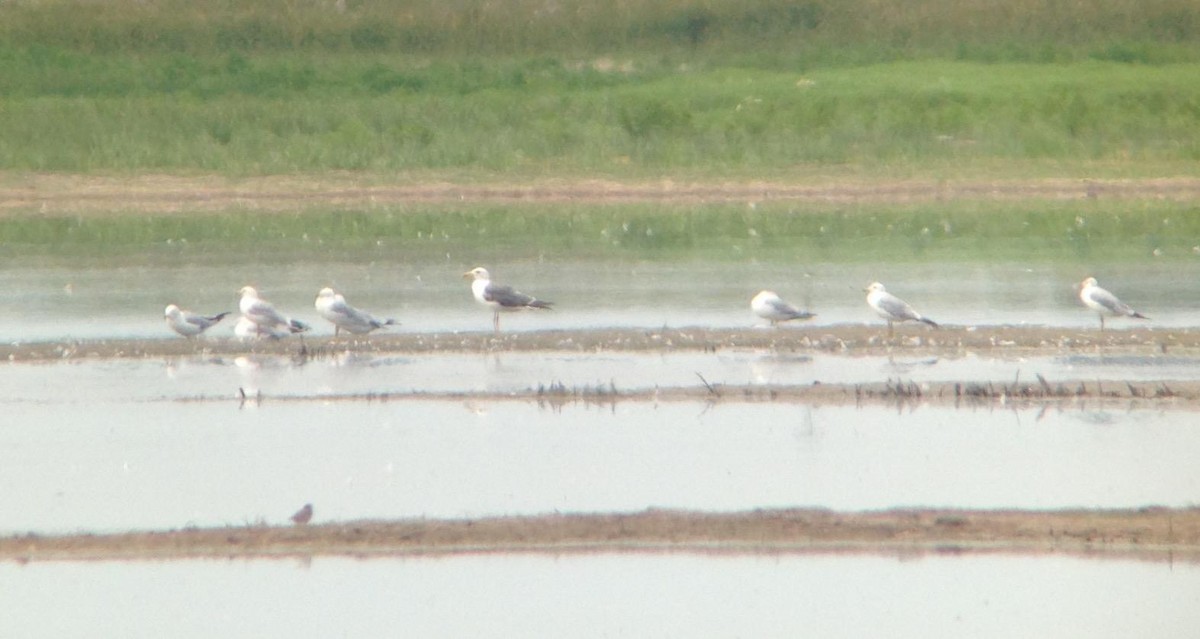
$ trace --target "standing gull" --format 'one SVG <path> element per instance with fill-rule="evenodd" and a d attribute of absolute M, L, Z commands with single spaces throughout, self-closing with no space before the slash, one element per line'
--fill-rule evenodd
<path fill-rule="evenodd" d="M 550 309 L 553 302 L 543 301 L 517 291 L 511 287 L 496 284 L 491 281 L 489 272 L 484 267 L 477 267 L 463 274 L 464 279 L 473 279 L 471 288 L 475 299 L 480 303 L 493 309 L 493 318 L 494 330 L 499 333 L 500 311 L 508 312 L 522 310 L 529 308 Z"/>
<path fill-rule="evenodd" d="M 865 290 L 867 294 L 866 301 L 879 316 L 887 320 L 889 331 L 889 337 L 894 335 L 893 322 L 911 320 L 923 322 L 937 328 L 938 324 L 916 312 L 908 303 L 886 291 L 884 285 L 878 282 L 873 282 Z"/>
<path fill-rule="evenodd" d="M 165 307 L 164 316 L 167 325 L 179 335 L 190 338 L 197 336 L 221 321 L 230 312 L 224 312 L 211 316 L 202 316 L 182 309 L 173 303 Z"/>
<path fill-rule="evenodd" d="M 808 311 L 802 311 L 784 301 L 774 291 L 762 290 L 751 301 L 751 309 L 754 314 L 769 321 L 773 327 L 779 322 L 793 320 L 805 320 L 816 316 Z"/>
<path fill-rule="evenodd" d="M 239 290 L 240 299 L 239 309 L 244 319 L 256 325 L 259 335 L 266 335 L 275 336 L 281 334 L 305 332 L 311 328 L 302 322 L 288 318 L 277 311 L 271 303 L 261 298 L 256 289 L 250 286 L 245 286 Z"/>
<path fill-rule="evenodd" d="M 332 288 L 326 287 L 319 292 L 315 301 L 315 307 L 319 314 L 335 326 L 335 337 L 342 329 L 354 334 L 366 334 L 386 326 L 398 324 L 394 319 L 388 319 L 380 320 L 365 312 L 347 304 L 343 295 L 336 293 Z"/>
<path fill-rule="evenodd" d="M 1101 332 L 1105 327 L 1104 318 L 1106 314 L 1116 316 L 1125 316 L 1143 319 L 1149 319 L 1126 304 L 1120 301 L 1117 297 L 1107 290 L 1098 286 L 1097 280 L 1093 277 L 1088 277 L 1080 283 L 1079 297 L 1083 304 L 1097 312 L 1100 319 Z"/>

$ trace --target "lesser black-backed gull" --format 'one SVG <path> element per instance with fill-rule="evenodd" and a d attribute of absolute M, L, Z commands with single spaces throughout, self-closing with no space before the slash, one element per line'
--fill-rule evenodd
<path fill-rule="evenodd" d="M 471 286 L 473 295 L 478 302 L 493 309 L 493 317 L 494 331 L 499 332 L 500 321 L 499 317 L 501 312 L 507 312 L 523 310 L 530 308 L 543 309 L 550 309 L 554 303 L 541 300 L 515 290 L 511 287 L 497 284 L 492 282 L 488 270 L 482 267 L 477 267 L 463 274 L 464 279 L 474 279 Z"/>

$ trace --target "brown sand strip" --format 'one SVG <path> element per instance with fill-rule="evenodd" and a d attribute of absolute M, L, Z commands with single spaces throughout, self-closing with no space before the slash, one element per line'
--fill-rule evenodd
<path fill-rule="evenodd" d="M 895 339 L 886 338 L 886 327 L 869 325 L 836 325 L 766 329 L 714 329 L 694 327 L 655 329 L 634 328 L 536 331 L 495 335 L 490 332 L 446 333 L 379 333 L 363 338 L 304 337 L 248 344 L 233 339 L 216 337 L 198 341 L 179 338 L 87 340 L 0 344 L 0 358 L 15 362 L 91 359 L 201 356 L 286 355 L 302 360 L 340 355 L 344 353 L 385 354 L 544 352 L 577 353 L 618 352 L 668 353 L 673 352 L 765 351 L 783 354 L 825 353 L 842 355 L 961 356 L 971 353 L 995 356 L 1050 356 L 1066 354 L 1130 354 L 1154 357 L 1169 355 L 1200 356 L 1200 329 L 1139 326 L 1122 330 L 1079 329 L 1056 327 L 981 326 L 977 327 L 947 326 L 937 330 L 906 326 L 898 329 Z"/>
<path fill-rule="evenodd" d="M 459 520 L 364 521 L 301 526 L 252 526 L 101 535 L 27 536 L 0 538 L 0 561 L 156 560 L 208 558 L 262 558 L 328 556 L 378 557 L 438 554 L 536 552 L 681 552 L 820 553 L 843 552 L 888 553 L 980 553 L 1061 554 L 1165 560 L 1200 561 L 1200 509 L 1145 508 L 1136 510 L 997 511 L 935 510 L 895 510 L 855 513 L 808 509 L 756 511 L 724 514 L 655 510 L 629 514 L 555 515 Z"/>
<path fill-rule="evenodd" d="M 884 203 L 894 204 L 976 200 L 1076 200 L 1101 198 L 1194 200 L 1200 197 L 1200 178 L 1089 179 L 1059 178 L 1012 180 L 873 180 L 821 179 L 803 183 L 760 181 L 736 182 L 705 182 L 666 180 L 619 181 L 587 179 L 465 184 L 442 181 L 411 182 L 385 176 L 364 176 L 349 173 L 230 179 L 213 176 L 148 175 L 123 177 L 59 174 L 0 174 L 0 215 L 58 215 L 185 214 L 239 210 L 263 212 L 290 212 L 312 206 L 327 208 L 371 208 L 401 204 L 482 203 L 562 204 L 705 203 L 787 201 L 813 204 Z"/>

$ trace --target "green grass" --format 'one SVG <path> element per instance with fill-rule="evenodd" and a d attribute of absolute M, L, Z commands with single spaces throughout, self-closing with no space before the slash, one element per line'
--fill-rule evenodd
<path fill-rule="evenodd" d="M 1058 61 L 1088 57 L 1144 62 L 1163 61 L 1191 55 L 1200 36 L 1200 7 L 1190 0 L 920 0 L 900 3 L 884 0 L 558 0 L 460 0 L 345 0 L 341 11 L 334 0 L 104 0 L 11 0 L 0 7 L 0 40 L 19 47 L 34 45 L 89 53 L 185 53 L 198 56 L 218 52 L 367 52 L 446 56 L 611 55 L 619 51 L 684 56 L 744 56 L 764 60 L 800 60 L 820 64 L 860 64 L 931 55 L 988 61 Z"/>
<path fill-rule="evenodd" d="M 469 254 L 481 260 L 508 253 L 530 257 L 654 260 L 698 257 L 710 260 L 791 259 L 802 254 L 807 260 L 840 263 L 876 260 L 886 254 L 889 261 L 986 261 L 1069 262 L 1102 258 L 1106 262 L 1200 259 L 1193 247 L 1200 242 L 1200 209 L 1193 204 L 1158 201 L 1139 203 L 1101 200 L 1042 204 L 984 202 L 910 206 L 830 206 L 800 209 L 779 202 L 751 208 L 741 205 L 649 206 L 465 206 L 407 207 L 366 212 L 317 210 L 292 214 L 231 213 L 193 217 L 128 215 L 83 218 L 23 217 L 0 220 L 0 260 L 14 266 L 36 260 L 77 266 L 95 260 L 120 264 L 183 259 L 189 263 L 322 261 L 393 262 L 439 260 L 450 254 Z"/>
<path fill-rule="evenodd" d="M 979 167 L 1055 166 L 1058 173 L 1083 174 L 1104 165 L 1115 175 L 1191 173 L 1200 153 L 1200 6 L 1189 0 L 967 0 L 920 0 L 900 4 L 878 0 L 748 0 L 739 3 L 696 0 L 504 0 L 445 3 L 440 0 L 347 0 L 344 12 L 331 0 L 110 0 L 17 0 L 0 5 L 0 167 L 14 171 L 252 175 L 331 171 L 502 175 L 785 176 L 819 167 L 852 167 L 870 174 L 954 172 Z"/>
<path fill-rule="evenodd" d="M 377 172 L 469 170 L 520 175 L 567 174 L 653 175 L 679 173 L 737 176 L 782 175 L 812 165 L 855 165 L 877 173 L 892 168 L 1053 161 L 1066 164 L 1109 163 L 1136 172 L 1139 165 L 1174 165 L 1186 173 L 1200 151 L 1200 63 L 1146 67 L 1107 62 L 1043 65 L 919 61 L 797 72 L 723 68 L 701 71 L 602 72 L 542 59 L 421 68 L 350 57 L 307 62 L 293 58 L 240 59 L 193 62 L 189 72 L 171 73 L 169 59 L 64 61 L 58 74 L 17 70 L 0 84 L 0 165 L 13 170 L 87 172 L 204 172 L 241 175 L 343 170 Z"/>

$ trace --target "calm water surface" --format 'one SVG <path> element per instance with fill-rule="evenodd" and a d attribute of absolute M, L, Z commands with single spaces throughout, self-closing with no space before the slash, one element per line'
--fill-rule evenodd
<path fill-rule="evenodd" d="M 1044 637 L 1092 639 L 1140 637 L 1191 637 L 1200 625 L 1200 569 L 1197 565 L 1044 557 L 983 556 L 894 558 L 867 556 L 755 556 L 590 554 L 558 556 L 541 555 L 424 557 L 359 561 L 324 557 L 310 561 L 183 561 L 179 562 L 0 564 L 0 593 L 6 608 L 0 616 L 0 635 L 8 637 L 341 637 L 388 636 L 454 637 L 613 636 L 696 637 L 854 637 L 935 638 Z"/>
<path fill-rule="evenodd" d="M 441 393 L 521 393 L 558 383 L 577 389 L 603 387 L 626 391 L 665 388 L 702 388 L 701 376 L 711 384 L 756 385 L 860 384 L 897 380 L 921 382 L 1031 382 L 1038 373 L 1050 381 L 1077 380 L 1087 381 L 1188 380 L 1200 376 L 1200 358 L 1170 355 L 1106 355 L 1101 351 L 1049 357 L 1011 357 L 969 354 L 959 357 L 850 357 L 817 353 L 813 355 L 728 349 L 717 353 L 534 353 L 381 355 L 347 352 L 297 365 L 288 357 L 258 355 L 0 364 L 0 405 L 31 402 L 46 405 L 114 401 L 210 398 L 234 398 L 241 389 L 251 395 L 303 397 L 318 395 Z M 44 417 L 53 424 L 54 412 L 47 411 Z"/>
<path fill-rule="evenodd" d="M 368 518 L 451 517 L 560 512 L 635 511 L 651 507 L 730 511 L 758 508 L 813 506 L 853 510 L 913 506 L 988 508 L 1134 507 L 1150 504 L 1190 506 L 1200 494 L 1200 432 L 1193 413 L 1086 407 L 1040 410 L 809 406 L 794 404 L 728 404 L 627 402 L 609 406 L 574 404 L 551 409 L 527 402 L 437 401 L 266 403 L 261 404 L 156 402 L 12 403 L 4 407 L 8 424 L 0 432 L 0 532 L 148 529 L 282 522 L 305 501 L 315 503 L 318 522 Z"/>
<path fill-rule="evenodd" d="M 1123 264 L 1118 268 L 1103 265 L 1037 265 L 904 262 L 881 267 L 852 264 L 806 263 L 802 256 L 771 263 L 690 260 L 675 262 L 583 261 L 564 256 L 533 262 L 495 262 L 487 264 L 496 280 L 557 303 L 554 312 L 506 315 L 504 329 L 516 331 L 557 328 L 697 326 L 740 327 L 758 322 L 748 311 L 749 300 L 759 289 L 773 289 L 791 302 L 819 313 L 813 324 L 881 323 L 866 306 L 861 288 L 877 279 L 933 319 L 955 325 L 1028 324 L 1076 327 L 1097 325 L 1096 317 L 1078 303 L 1073 286 L 1089 273 L 1153 319 L 1146 326 L 1193 326 L 1200 298 L 1200 262 Z M 438 264 L 383 264 L 198 265 L 94 267 L 84 269 L 11 267 L 0 270 L 0 285 L 9 301 L 0 308 L 0 341 L 23 342 L 69 338 L 158 337 L 170 335 L 162 321 L 162 307 L 171 302 L 206 314 L 236 309 L 236 291 L 245 284 L 253 284 L 283 312 L 311 323 L 321 335 L 332 331 L 312 306 L 316 291 L 327 284 L 340 289 L 351 303 L 402 322 L 401 331 L 469 331 L 490 329 L 490 313 L 475 303 L 460 273 L 476 264 L 468 257 L 450 256 Z M 213 330 L 213 335 L 231 335 L 232 321 Z M 1138 325 L 1118 319 L 1113 325 Z"/>

